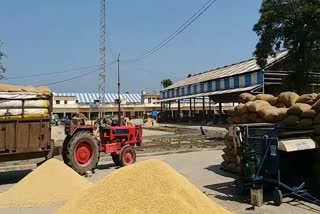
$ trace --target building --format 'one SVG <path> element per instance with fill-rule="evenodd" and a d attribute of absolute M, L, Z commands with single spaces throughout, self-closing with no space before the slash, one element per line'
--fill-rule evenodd
<path fill-rule="evenodd" d="M 203 119 L 207 118 L 206 111 L 208 104 L 215 103 L 219 105 L 218 112 L 221 119 L 223 112 L 223 107 L 222 103 L 231 103 L 238 102 L 239 94 L 244 92 L 257 93 L 275 93 L 279 91 L 284 79 L 290 72 L 287 61 L 288 53 L 286 52 L 279 52 L 276 56 L 268 57 L 266 66 L 262 68 L 258 65 L 256 59 L 251 59 L 234 64 L 214 69 L 204 72 L 196 74 L 182 80 L 176 82 L 172 85 L 160 91 L 160 100 L 161 106 L 165 105 L 169 105 L 177 102 L 179 107 L 181 102 L 189 102 L 190 107 L 189 114 L 193 117 L 194 112 L 192 111 L 195 99 L 202 99 L 202 115 Z M 209 102 L 204 101 L 209 98 Z"/>
<path fill-rule="evenodd" d="M 82 113 L 90 119 L 94 119 L 98 117 L 100 111 L 101 111 L 108 115 L 118 115 L 118 103 L 117 105 L 118 94 L 114 93 L 109 93 L 105 94 L 106 103 L 101 106 L 99 104 L 99 93 L 53 93 L 53 113 L 58 115 L 60 117 L 66 117 L 70 118 L 76 113 Z M 144 118 L 154 110 L 161 111 L 161 106 L 159 102 L 160 96 L 158 93 L 145 93 L 144 91 L 140 94 L 134 94 L 126 93 L 120 95 L 121 105 L 121 115 L 125 117 L 140 118 Z M 183 103 L 181 108 L 187 111 L 189 107 L 188 104 Z M 172 104 L 171 107 L 172 110 L 178 110 L 178 104 Z M 201 109 L 201 103 L 197 102 L 196 106 L 198 110 Z"/>

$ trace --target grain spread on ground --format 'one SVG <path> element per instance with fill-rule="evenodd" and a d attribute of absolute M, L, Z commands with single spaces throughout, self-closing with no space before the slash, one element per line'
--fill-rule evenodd
<path fill-rule="evenodd" d="M 164 162 L 157 160 L 149 160 L 119 169 L 111 173 L 91 188 L 84 192 L 76 198 L 70 201 L 56 212 L 59 214 L 68 214 L 107 213 L 111 214 L 116 213 L 128 213 L 132 214 L 155 213 L 163 213 L 167 214 L 172 213 L 195 214 L 204 213 L 208 214 L 213 213 L 230 213 L 222 207 L 211 200 L 196 187 L 190 183 L 187 179 L 177 172 Z"/>
<path fill-rule="evenodd" d="M 21 180 L 14 186 L 7 191 L 0 194 L 0 207 L 30 207 L 41 206 L 53 203 L 66 201 L 78 195 L 82 191 L 93 185 L 62 162 L 56 159 L 50 159 L 41 165 Z"/>

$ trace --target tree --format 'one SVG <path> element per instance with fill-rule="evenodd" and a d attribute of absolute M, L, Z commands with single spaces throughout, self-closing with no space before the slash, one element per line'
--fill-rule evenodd
<path fill-rule="evenodd" d="M 3 73 L 7 70 L 5 68 L 1 62 L 2 58 L 6 55 L 2 52 L 1 51 L 0 49 L 0 79 L 3 79 Z M 1 46 L 1 41 L 0 43 L 0 48 Z"/>
<path fill-rule="evenodd" d="M 308 88 L 312 79 L 312 73 L 319 72 L 320 64 L 320 30 L 319 26 L 320 20 L 320 0 L 263 0 L 260 12 L 260 18 L 257 24 L 254 25 L 253 29 L 260 38 L 256 46 L 255 54 L 257 58 L 258 64 L 262 67 L 266 65 L 266 60 L 269 55 L 273 55 L 278 51 L 283 50 L 287 50 L 289 54 L 287 60 L 289 60 L 290 66 L 294 72 L 289 77 L 289 82 L 292 82 L 294 89 L 299 93 L 305 92 Z"/>
<path fill-rule="evenodd" d="M 163 88 L 166 88 L 172 85 L 173 84 L 172 80 L 168 79 L 163 80 L 161 82 L 161 86 L 162 84 Z"/>

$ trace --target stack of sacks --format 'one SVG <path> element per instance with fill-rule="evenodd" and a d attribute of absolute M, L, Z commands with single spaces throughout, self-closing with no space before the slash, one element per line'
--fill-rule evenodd
<path fill-rule="evenodd" d="M 233 139 L 228 132 L 225 136 L 225 138 L 224 142 L 226 146 L 227 147 L 223 149 L 224 154 L 222 155 L 223 161 L 221 164 L 224 170 L 229 171 L 235 173 L 240 173 L 240 166 L 238 162 L 236 151 L 236 150 L 234 146 Z"/>
<path fill-rule="evenodd" d="M 49 118 L 49 108 L 50 106 L 49 101 L 51 96 L 51 92 L 48 88 L 44 87 L 35 87 L 27 86 L 29 87 L 19 86 L 14 86 L 10 85 L 0 84 L 0 119 L 8 119 L 31 118 Z"/>
<path fill-rule="evenodd" d="M 320 135 L 320 94 L 305 94 L 300 96 L 293 92 L 282 92 L 278 97 L 268 94 L 260 94 L 255 96 L 248 93 L 244 93 L 240 95 L 240 104 L 234 108 L 229 110 L 229 115 L 228 122 L 232 124 L 259 123 L 263 122 L 274 123 L 279 123 L 281 127 L 288 127 L 306 129 L 314 128 Z"/>

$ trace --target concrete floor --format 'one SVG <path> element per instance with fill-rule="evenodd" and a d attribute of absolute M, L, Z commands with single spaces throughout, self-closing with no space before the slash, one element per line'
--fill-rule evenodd
<path fill-rule="evenodd" d="M 159 159 L 165 161 L 188 179 L 201 190 L 207 194 L 210 198 L 229 210 L 238 213 L 250 212 L 255 213 L 290 213 L 295 214 L 312 213 L 316 213 L 320 212 L 320 207 L 299 201 L 292 201 L 288 203 L 284 203 L 279 208 L 267 203 L 262 208 L 257 208 L 253 211 L 245 210 L 250 208 L 251 206 L 247 204 L 245 198 L 234 197 L 233 175 L 225 172 L 220 169 L 221 157 L 222 151 L 218 150 L 212 151 L 205 151 L 184 153 L 164 155 L 151 155 L 137 158 L 141 161 L 149 159 Z M 53 213 L 62 204 L 56 204 L 51 206 L 36 208 L 20 208 L 0 209 L 0 213 L 17 214 L 31 214 Z M 16 171 L 6 176 L 0 175 L 0 192 L 4 191 L 12 186 L 29 171 Z M 100 163 L 98 168 L 93 176 L 87 179 L 93 182 L 98 181 L 112 171 L 116 169 L 110 161 Z"/>

